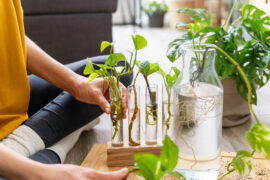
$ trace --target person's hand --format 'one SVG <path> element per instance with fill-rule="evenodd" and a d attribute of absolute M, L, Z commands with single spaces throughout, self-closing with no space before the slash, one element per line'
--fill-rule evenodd
<path fill-rule="evenodd" d="M 122 180 L 128 176 L 128 170 L 125 168 L 118 171 L 112 172 L 103 172 L 95 170 L 90 168 L 86 168 L 78 166 L 70 165 L 44 165 L 44 169 L 42 175 L 39 179 L 40 180 L 46 179 L 47 180 Z"/>
<path fill-rule="evenodd" d="M 111 112 L 110 102 L 109 97 L 109 87 L 107 83 L 104 79 L 100 78 L 98 78 L 88 83 L 86 83 L 87 78 L 86 78 L 82 76 L 78 76 L 76 89 L 73 95 L 77 100 L 87 103 L 91 104 L 95 104 L 99 105 L 104 112 L 108 114 Z M 123 86 L 120 82 L 120 88 L 122 88 L 122 100 L 123 114 L 123 118 L 126 118 L 128 92 L 124 85 Z"/>

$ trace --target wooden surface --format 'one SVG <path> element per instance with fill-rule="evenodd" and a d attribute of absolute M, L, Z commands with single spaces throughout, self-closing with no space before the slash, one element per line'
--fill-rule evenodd
<path fill-rule="evenodd" d="M 105 144 L 95 144 L 81 165 L 81 166 L 85 167 L 92 168 L 103 171 L 114 171 L 120 169 L 124 167 L 111 167 L 111 168 L 107 166 L 107 145 Z M 251 174 L 247 179 L 260 180 L 269 180 L 270 178 L 270 161 L 266 160 L 262 157 L 258 155 L 255 155 L 255 159 L 252 173 Z M 235 155 L 235 153 L 222 152 L 221 165 L 221 173 L 227 172 L 226 171 L 226 167 L 227 165 Z M 236 173 L 233 173 L 229 175 L 223 180 L 237 180 L 239 179 L 244 180 L 239 177 Z M 137 177 L 133 175 L 132 174 L 132 179 L 137 179 Z M 166 179 L 174 179 L 172 178 L 163 178 Z M 127 167 L 130 168 L 132 167 Z"/>
<path fill-rule="evenodd" d="M 142 142 L 140 146 L 130 146 L 126 145 L 129 144 L 126 142 L 124 147 L 112 147 L 110 143 L 108 143 L 107 147 L 107 165 L 110 167 L 116 167 L 120 164 L 123 166 L 132 166 L 134 163 L 134 158 L 133 158 L 135 154 L 144 153 L 149 153 L 154 154 L 158 156 L 160 155 L 162 146 L 159 144 L 155 145 L 147 146 L 143 143 Z"/>

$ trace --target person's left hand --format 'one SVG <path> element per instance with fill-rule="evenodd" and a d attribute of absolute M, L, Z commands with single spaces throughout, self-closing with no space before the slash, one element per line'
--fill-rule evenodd
<path fill-rule="evenodd" d="M 109 96 L 109 87 L 107 83 L 104 79 L 100 78 L 98 78 L 88 83 L 86 82 L 87 78 L 82 76 L 78 76 L 77 81 L 77 85 L 75 89 L 75 91 L 72 95 L 78 100 L 89 104 L 96 104 L 100 106 L 100 107 L 105 113 L 110 114 L 111 110 Z M 123 114 L 123 118 L 126 118 L 128 92 L 125 86 L 120 83 L 120 88 L 122 88 L 122 102 Z"/>

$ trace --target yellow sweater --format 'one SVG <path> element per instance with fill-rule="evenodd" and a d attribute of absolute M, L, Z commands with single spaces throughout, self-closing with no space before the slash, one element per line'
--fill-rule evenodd
<path fill-rule="evenodd" d="M 26 65 L 26 53 L 25 36 L 23 22 L 23 13 L 20 0 L 0 0 L 0 140 L 7 136 L 9 134 L 28 118 L 27 114 L 28 104 L 29 104 L 30 90 L 27 74 Z"/>

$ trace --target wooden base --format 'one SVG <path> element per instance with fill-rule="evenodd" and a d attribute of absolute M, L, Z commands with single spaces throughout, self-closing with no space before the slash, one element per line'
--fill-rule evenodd
<path fill-rule="evenodd" d="M 119 167 L 108 167 L 107 160 L 107 145 L 103 144 L 95 144 L 84 160 L 82 164 L 83 167 L 93 168 L 94 169 L 102 171 L 108 171 L 106 172 L 118 170 L 126 166 L 119 164 Z M 235 171 L 234 173 L 233 173 L 225 177 L 223 180 L 251 180 L 249 179 L 256 180 L 269 180 L 270 178 L 270 161 L 265 159 L 261 156 L 255 155 L 254 158 L 253 164 L 253 168 L 249 178 L 240 178 Z M 235 155 L 235 153 L 231 153 L 223 152 L 221 154 L 221 164 L 220 173 L 222 174 L 226 172 L 226 169 L 228 164 L 232 159 Z M 139 179 L 136 175 L 132 173 L 130 176 L 130 179 L 135 180 L 139 180 Z M 170 177 L 166 177 L 162 179 L 165 180 L 170 180 L 175 179 Z M 127 168 L 132 169 L 132 165 Z"/>
<path fill-rule="evenodd" d="M 156 145 L 145 145 L 145 143 L 143 141 L 140 146 L 130 146 L 129 147 L 128 142 L 125 142 L 123 147 L 112 147 L 111 143 L 108 143 L 107 146 L 107 163 L 108 167 L 130 166 L 134 165 L 134 156 L 135 154 L 146 153 L 150 153 L 160 156 L 161 151 L 162 147 L 162 145 L 159 141 Z"/>

